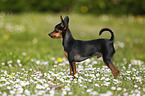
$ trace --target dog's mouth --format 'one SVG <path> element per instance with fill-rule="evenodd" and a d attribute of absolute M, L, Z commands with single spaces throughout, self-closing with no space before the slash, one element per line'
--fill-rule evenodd
<path fill-rule="evenodd" d="M 56 36 L 52 36 L 51 34 L 52 33 L 48 34 L 51 38 L 56 38 Z"/>
<path fill-rule="evenodd" d="M 56 38 L 56 36 L 49 36 L 52 38 Z"/>
<path fill-rule="evenodd" d="M 56 38 L 56 36 L 49 36 L 52 38 Z"/>
<path fill-rule="evenodd" d="M 54 34 L 56 35 L 49 33 L 51 34 L 47 34 L 52 38 L 57 38 L 55 39 L 60 38 L 59 34 Z"/>

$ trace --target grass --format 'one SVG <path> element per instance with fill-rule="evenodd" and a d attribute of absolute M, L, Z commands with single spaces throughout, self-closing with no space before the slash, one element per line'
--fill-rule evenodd
<path fill-rule="evenodd" d="M 53 31 L 54 26 L 60 22 L 59 14 L 45 14 L 33 13 L 31 14 L 7 15 L 1 12 L 0 17 L 0 80 L 0 95 L 14 95 L 18 94 L 27 95 L 76 95 L 82 95 L 82 94 L 86 96 L 91 95 L 122 95 L 120 96 L 127 95 L 145 95 L 145 82 L 144 78 L 145 68 L 144 61 L 145 63 L 145 41 L 145 35 L 144 30 L 145 22 L 145 17 L 123 16 L 117 17 L 104 15 L 100 16 L 87 15 L 73 14 L 69 14 L 70 20 L 69 26 L 74 37 L 74 38 L 78 39 L 87 40 L 99 38 L 110 38 L 110 34 L 106 32 L 102 34 L 102 36 L 98 35 L 100 29 L 104 27 L 108 27 L 114 30 L 115 36 L 115 44 L 116 52 L 113 60 L 115 65 L 120 71 L 120 75 L 116 78 L 113 77 L 111 72 L 104 64 L 102 60 L 95 57 L 87 60 L 83 62 L 77 64 L 77 79 L 73 80 L 69 73 L 69 66 L 68 62 L 64 57 L 62 44 L 60 39 L 51 39 L 47 34 Z M 63 13 L 63 17 L 67 16 Z"/>

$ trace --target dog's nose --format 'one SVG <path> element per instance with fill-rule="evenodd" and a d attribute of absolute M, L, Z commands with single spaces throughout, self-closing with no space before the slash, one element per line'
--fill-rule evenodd
<path fill-rule="evenodd" d="M 51 33 L 47 34 L 51 37 Z"/>

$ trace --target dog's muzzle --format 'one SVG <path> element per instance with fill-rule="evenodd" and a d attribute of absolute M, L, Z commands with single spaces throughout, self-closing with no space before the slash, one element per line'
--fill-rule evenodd
<path fill-rule="evenodd" d="M 57 36 L 52 36 L 51 33 L 47 34 L 52 38 L 55 38 Z"/>

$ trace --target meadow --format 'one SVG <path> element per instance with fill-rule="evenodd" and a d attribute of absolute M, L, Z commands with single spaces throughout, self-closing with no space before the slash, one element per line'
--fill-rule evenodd
<path fill-rule="evenodd" d="M 60 14 L 45 13 L 46 14 L 34 13 L 26 13 L 14 15 L 15 14 L 10 14 L 0 13 L 0 95 L 5 96 L 7 95 L 12 96 L 14 95 L 21 96 L 29 95 L 34 96 L 58 96 L 63 95 L 82 96 L 80 95 L 89 96 L 141 96 L 145 96 L 145 58 L 145 31 L 145 17 L 140 15 L 136 16 L 128 15 L 130 16 L 121 16 L 117 17 L 109 15 L 102 15 L 98 16 L 87 14 L 88 15 L 77 14 L 61 14 L 64 18 L 67 15 L 70 17 L 70 21 L 69 26 L 73 36 L 76 39 L 87 40 L 99 38 L 110 38 L 110 32 L 104 32 L 100 37 L 99 34 L 100 29 L 104 27 L 108 27 L 114 30 L 115 36 L 115 40 L 114 44 L 115 46 L 116 52 L 113 59 L 114 65 L 120 70 L 120 74 L 116 79 L 112 74 L 109 68 L 103 63 L 102 58 L 93 57 L 82 62 L 77 63 L 77 70 L 76 79 L 73 79 L 69 74 L 69 64 L 63 53 L 63 48 L 60 39 L 51 39 L 48 35 L 48 33 L 52 32 L 56 24 L 60 23 Z"/>

